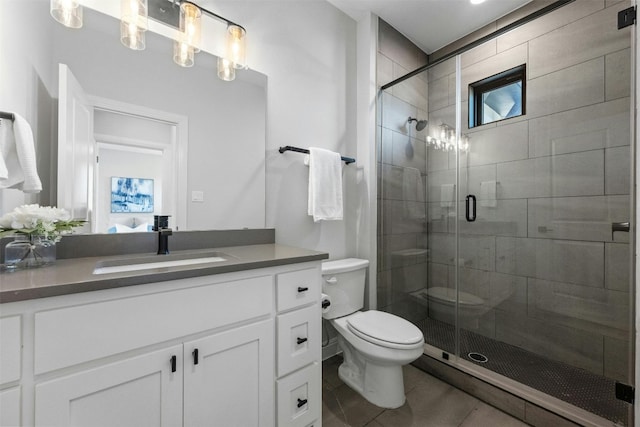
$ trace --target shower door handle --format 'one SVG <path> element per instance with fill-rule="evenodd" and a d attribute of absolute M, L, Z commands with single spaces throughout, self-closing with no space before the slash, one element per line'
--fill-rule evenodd
<path fill-rule="evenodd" d="M 614 240 L 614 232 L 618 231 L 623 232 L 629 232 L 630 230 L 630 222 L 614 222 L 611 224 L 612 240 Z"/>
<path fill-rule="evenodd" d="M 465 215 L 466 219 L 468 222 L 472 222 L 476 220 L 476 206 L 477 204 L 475 195 L 466 195 L 465 208 L 466 208 Z"/>

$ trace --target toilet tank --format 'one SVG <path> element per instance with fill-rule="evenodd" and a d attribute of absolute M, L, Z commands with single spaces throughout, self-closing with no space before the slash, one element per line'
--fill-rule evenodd
<path fill-rule="evenodd" d="M 364 304 L 365 281 L 367 268 L 369 264 L 368 260 L 352 258 L 338 260 L 326 261 L 322 263 L 322 292 L 330 297 L 331 302 L 330 309 L 322 315 L 324 319 L 332 319 L 353 313 L 363 308 Z"/>

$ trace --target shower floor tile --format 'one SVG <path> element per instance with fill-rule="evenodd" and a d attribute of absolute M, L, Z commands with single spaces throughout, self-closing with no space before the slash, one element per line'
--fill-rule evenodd
<path fill-rule="evenodd" d="M 460 354 L 464 359 L 509 378 L 614 422 L 628 426 L 627 414 L 628 404 L 615 398 L 615 381 L 569 365 L 561 362 L 555 361 L 508 344 L 462 329 L 460 336 Z M 424 334 L 426 343 L 450 353 L 454 353 L 455 329 L 453 325 L 430 319 L 426 319 L 418 324 Z M 473 351 L 487 357 L 487 362 L 479 362 L 468 356 Z"/>
<path fill-rule="evenodd" d="M 323 362 L 323 406 L 322 411 L 323 427 L 405 427 L 414 426 L 427 427 L 431 426 L 438 427 L 490 427 L 522 427 L 527 425 L 517 419 L 426 373 L 410 365 L 404 367 L 404 379 L 407 402 L 399 409 L 387 410 L 374 406 L 340 380 L 337 375 L 337 370 L 342 360 L 342 356 L 335 356 Z"/>

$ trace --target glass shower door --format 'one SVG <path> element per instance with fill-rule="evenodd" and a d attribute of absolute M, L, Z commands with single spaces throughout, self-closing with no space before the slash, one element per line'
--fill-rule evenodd
<path fill-rule="evenodd" d="M 461 55 L 456 82 L 460 116 L 457 127 L 459 204 L 457 246 L 457 267 L 459 356 L 463 359 L 608 420 L 628 425 L 630 405 L 615 398 L 615 383 L 633 384 L 630 356 L 634 291 L 630 278 L 631 249 L 627 223 L 631 220 L 631 29 L 617 31 L 614 18 L 621 5 L 587 13 L 585 4 L 576 7 L 584 16 L 572 17 L 568 25 L 551 28 L 551 16 L 541 18 Z M 502 79 L 521 67 L 523 75 Z"/>

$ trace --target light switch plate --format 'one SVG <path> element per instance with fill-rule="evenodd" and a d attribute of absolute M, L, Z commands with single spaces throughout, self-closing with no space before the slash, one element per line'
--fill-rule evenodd
<path fill-rule="evenodd" d="M 204 195 L 203 191 L 192 191 L 192 195 L 191 200 L 193 202 L 204 202 Z"/>

